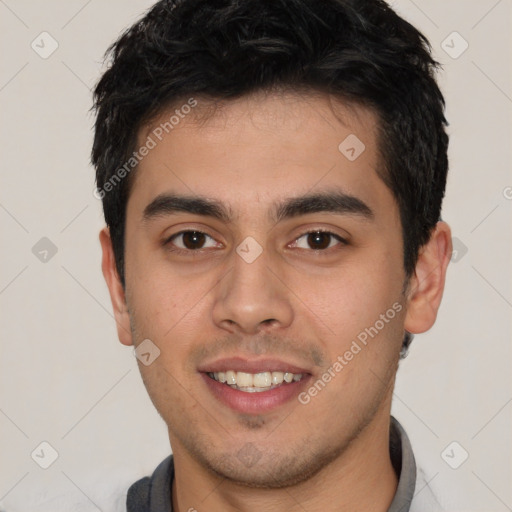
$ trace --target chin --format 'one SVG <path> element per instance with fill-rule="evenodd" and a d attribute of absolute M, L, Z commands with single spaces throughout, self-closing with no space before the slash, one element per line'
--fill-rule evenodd
<path fill-rule="evenodd" d="M 291 454 L 261 454 L 253 443 L 248 443 L 236 453 L 228 453 L 213 459 L 210 453 L 207 459 L 201 456 L 200 463 L 218 476 L 236 485 L 253 488 L 281 489 L 299 484 L 313 477 L 337 458 L 344 448 L 333 450 L 326 447 L 324 451 L 303 453 L 298 456 Z"/>

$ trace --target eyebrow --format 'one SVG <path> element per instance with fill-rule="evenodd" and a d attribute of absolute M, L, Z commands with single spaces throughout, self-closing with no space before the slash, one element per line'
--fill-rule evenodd
<path fill-rule="evenodd" d="M 328 213 L 350 215 L 354 215 L 369 220 L 374 218 L 374 214 L 370 207 L 360 199 L 352 195 L 342 192 L 328 192 L 324 193 L 310 194 L 302 196 L 290 198 L 276 205 L 274 210 L 273 219 L 276 223 L 282 220 L 313 213 Z"/>
<path fill-rule="evenodd" d="M 356 216 L 369 220 L 374 219 L 374 213 L 369 206 L 360 199 L 354 196 L 340 191 L 332 192 L 318 193 L 288 198 L 274 205 L 270 215 L 273 222 L 279 222 L 283 220 L 314 213 L 329 213 Z M 173 194 L 161 194 L 145 207 L 142 220 L 147 221 L 157 218 L 182 212 L 214 218 L 229 224 L 235 219 L 232 210 L 219 201 L 200 196 L 188 196 Z"/>

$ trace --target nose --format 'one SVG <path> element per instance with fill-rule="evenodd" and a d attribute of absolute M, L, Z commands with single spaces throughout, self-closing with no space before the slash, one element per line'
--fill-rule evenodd
<path fill-rule="evenodd" d="M 250 263 L 246 261 L 235 252 L 233 254 L 233 267 L 221 281 L 216 289 L 216 294 L 213 307 L 213 321 L 220 327 L 231 332 L 236 332 L 246 334 L 256 334 L 262 331 L 270 332 L 290 325 L 293 318 L 293 310 L 290 301 L 291 293 L 284 283 L 276 265 L 273 265 L 265 249 L 258 258 Z"/>

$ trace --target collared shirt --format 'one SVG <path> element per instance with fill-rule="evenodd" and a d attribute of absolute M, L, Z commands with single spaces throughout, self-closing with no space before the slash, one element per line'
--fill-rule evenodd
<path fill-rule="evenodd" d="M 392 463 L 398 478 L 398 486 L 393 500 L 387 512 L 439 512 L 443 510 L 436 499 L 421 473 L 417 474 L 415 459 L 409 439 L 403 428 L 395 418 L 391 417 L 390 432 L 390 454 Z M 140 479 L 129 488 L 126 502 L 127 512 L 172 512 L 172 506 L 171 491 L 174 472 L 173 456 L 171 454 L 159 464 L 151 476 Z"/>

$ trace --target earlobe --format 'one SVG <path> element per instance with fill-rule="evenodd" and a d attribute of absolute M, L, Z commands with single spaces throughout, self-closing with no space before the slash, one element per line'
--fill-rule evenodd
<path fill-rule="evenodd" d="M 420 250 L 414 274 L 411 278 L 407 298 L 407 310 L 404 327 L 408 331 L 412 333 L 420 333 L 429 330 L 434 324 L 441 301 L 444 289 L 447 268 L 452 254 L 452 244 L 450 227 L 445 222 L 439 221 L 435 227 L 429 240 Z"/>
<path fill-rule="evenodd" d="M 131 334 L 129 314 L 126 302 L 125 291 L 120 279 L 116 266 L 112 242 L 108 228 L 106 227 L 100 231 L 99 237 L 102 250 L 102 272 L 108 288 L 112 304 L 114 316 L 116 323 L 118 335 L 120 342 L 125 345 L 132 345 L 133 343 Z"/>

